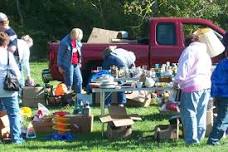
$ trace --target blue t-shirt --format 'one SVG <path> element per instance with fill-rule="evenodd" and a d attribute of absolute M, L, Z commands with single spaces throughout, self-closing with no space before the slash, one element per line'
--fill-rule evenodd
<path fill-rule="evenodd" d="M 221 60 L 216 67 L 213 73 L 212 74 L 211 80 L 212 84 L 211 89 L 211 96 L 214 97 L 226 97 L 227 99 L 228 95 L 228 58 L 224 58 L 226 59 Z"/>
<path fill-rule="evenodd" d="M 5 33 L 9 36 L 10 40 L 8 47 L 9 45 L 9 47 L 12 46 L 16 46 L 16 51 L 14 53 L 15 56 L 19 56 L 18 52 L 17 41 L 17 36 L 15 31 L 10 27 L 10 28 L 5 31 Z"/>

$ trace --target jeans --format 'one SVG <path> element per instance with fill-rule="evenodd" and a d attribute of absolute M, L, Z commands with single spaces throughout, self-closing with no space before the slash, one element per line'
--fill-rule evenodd
<path fill-rule="evenodd" d="M 216 98 L 218 111 L 217 112 L 217 117 L 215 121 L 214 122 L 212 131 L 208 139 L 208 144 L 210 144 L 214 145 L 219 144 L 219 140 L 222 138 L 228 127 L 228 98 Z"/>
<path fill-rule="evenodd" d="M 0 101 L 4 106 L 7 112 L 9 118 L 10 126 L 10 130 L 11 138 L 12 142 L 14 142 L 18 143 L 23 140 L 21 137 L 21 122 L 20 111 L 17 96 L 14 96 L 10 97 L 2 97 L 1 96 Z"/>
<path fill-rule="evenodd" d="M 204 138 L 206 130 L 206 119 L 207 105 L 209 100 L 210 94 L 210 93 L 209 89 L 204 89 L 206 90 L 192 92 L 190 93 L 182 92 L 181 96 L 181 100 L 180 109 L 181 117 L 184 129 L 184 139 L 187 144 L 190 144 L 199 143 L 199 141 L 203 138 Z"/>
<path fill-rule="evenodd" d="M 126 96 L 124 92 L 117 92 L 117 96 L 118 104 L 126 104 L 127 100 L 126 101 Z M 111 101 L 112 95 L 109 95 L 109 93 L 105 93 L 106 100 L 105 101 L 105 105 L 110 105 L 111 103 Z"/>
<path fill-rule="evenodd" d="M 72 89 L 75 90 L 76 93 L 81 93 L 82 91 L 82 82 L 83 82 L 81 73 L 79 65 L 71 65 L 71 66 L 68 71 L 67 69 L 64 74 L 64 82 L 68 88 L 68 89 Z"/>

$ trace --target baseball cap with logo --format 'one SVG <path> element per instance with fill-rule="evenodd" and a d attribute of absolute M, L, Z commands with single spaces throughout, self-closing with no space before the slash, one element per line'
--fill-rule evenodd
<path fill-rule="evenodd" d="M 6 16 L 7 15 L 1 12 L 0 13 L 0 22 L 5 21 L 9 20 L 8 19 L 8 17 Z"/>

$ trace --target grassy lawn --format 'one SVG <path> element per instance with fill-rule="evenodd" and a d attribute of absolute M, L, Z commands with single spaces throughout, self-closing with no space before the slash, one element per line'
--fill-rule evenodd
<path fill-rule="evenodd" d="M 89 134 L 76 134 L 74 142 L 54 141 L 46 141 L 44 135 L 38 135 L 38 138 L 32 140 L 28 140 L 25 144 L 21 145 L 0 144 L 0 152 L 29 152 L 33 151 L 40 152 L 57 152 L 80 151 L 105 151 L 103 152 L 112 151 L 136 151 L 141 152 L 145 151 L 164 152 L 205 152 L 203 151 L 212 152 L 228 152 L 228 138 L 223 140 L 221 146 L 210 146 L 206 145 L 206 138 L 200 145 L 194 146 L 186 146 L 182 139 L 175 141 L 164 141 L 158 144 L 154 139 L 152 130 L 156 125 L 161 124 L 168 124 L 167 116 L 159 114 L 158 108 L 156 106 L 152 106 L 148 108 L 127 108 L 128 113 L 137 113 L 142 117 L 143 121 L 136 122 L 133 126 L 133 133 L 131 139 L 123 140 L 111 141 L 101 136 L 101 124 L 98 119 L 100 112 L 99 107 L 92 107 L 92 112 L 95 117 L 94 123 L 93 132 Z M 33 62 L 31 66 L 32 74 L 37 83 L 41 83 L 41 70 L 48 67 L 46 62 Z M 56 111 L 60 109 L 66 109 L 71 112 L 73 111 L 73 107 L 61 107 L 59 108 L 51 108 L 52 111 Z"/>

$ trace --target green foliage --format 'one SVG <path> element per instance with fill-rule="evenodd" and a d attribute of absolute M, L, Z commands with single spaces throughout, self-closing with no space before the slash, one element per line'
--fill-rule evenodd
<path fill-rule="evenodd" d="M 160 17 L 164 16 L 183 17 L 196 17 L 210 19 L 225 27 L 224 25 L 227 21 L 226 16 L 222 15 L 223 13 L 227 14 L 227 9 L 228 1 L 224 0 L 212 1 L 214 0 L 152 0 L 127 0 L 129 1 L 125 1 L 125 3 L 123 7 L 125 9 L 125 13 L 128 14 L 133 14 L 137 16 L 137 17 L 141 19 L 139 23 L 138 22 L 138 26 L 140 26 L 144 23 L 152 16 L 156 16 Z"/>
<path fill-rule="evenodd" d="M 227 30 L 228 24 L 227 18 L 228 14 L 228 0 L 38 0 L 40 1 L 34 0 L 0 0 L 0 10 L 8 15 L 10 19 L 10 25 L 14 28 L 20 38 L 23 34 L 30 34 L 34 41 L 34 45 L 31 50 L 32 59 L 47 58 L 48 44 L 47 46 L 48 41 L 59 40 L 70 31 L 72 27 L 80 27 L 84 33 L 83 41 L 87 41 L 93 27 L 105 28 L 115 30 L 124 30 L 129 32 L 130 38 L 137 38 L 148 35 L 148 21 L 151 16 L 167 16 L 190 17 L 201 17 L 211 19 Z M 17 2 L 19 2 L 19 6 L 17 8 Z"/>

